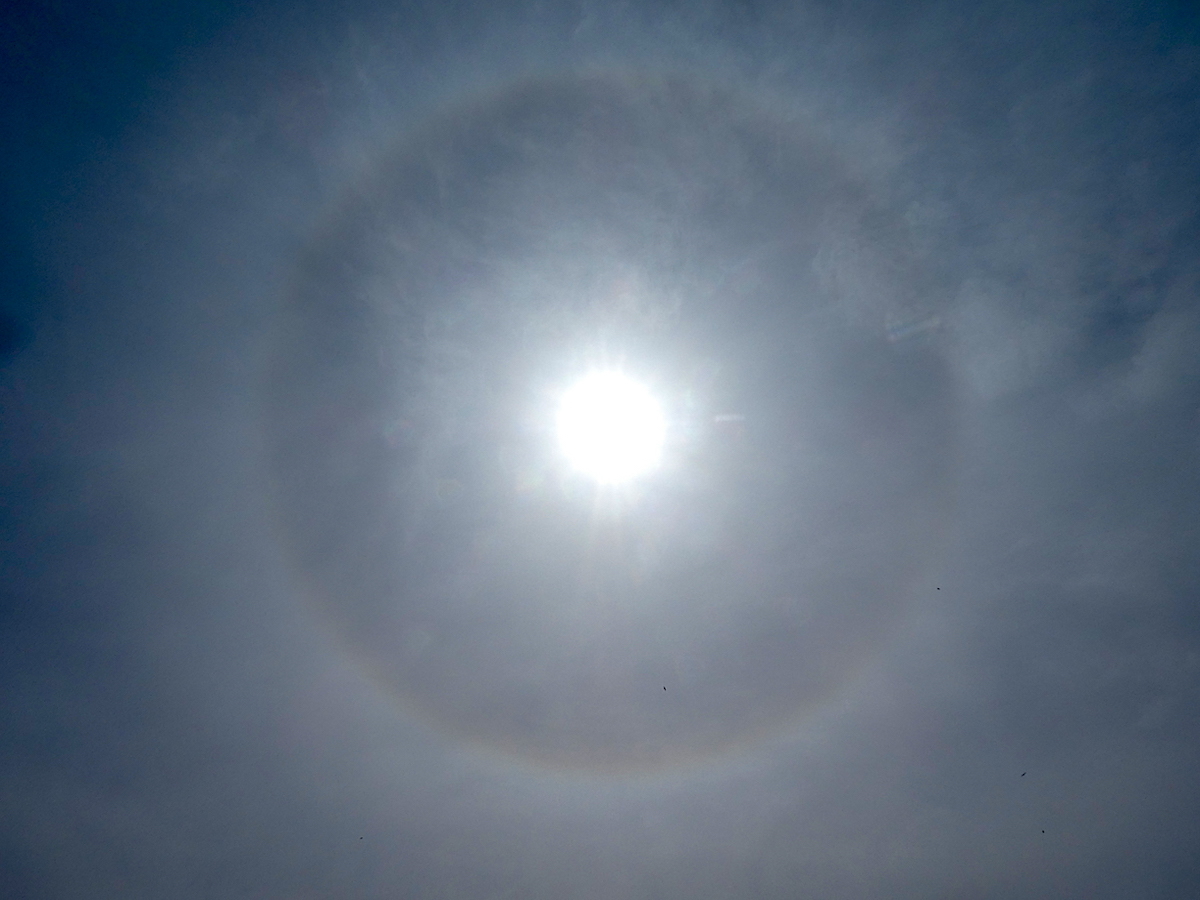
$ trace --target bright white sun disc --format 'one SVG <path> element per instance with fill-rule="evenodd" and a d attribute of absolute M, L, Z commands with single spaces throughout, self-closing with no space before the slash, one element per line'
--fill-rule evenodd
<path fill-rule="evenodd" d="M 557 431 L 561 449 L 575 468 L 601 482 L 611 484 L 627 480 L 653 468 L 659 461 L 665 434 L 665 425 L 660 407 L 644 387 L 626 376 L 613 372 L 598 372 L 586 376 L 563 394 L 558 412 Z"/>

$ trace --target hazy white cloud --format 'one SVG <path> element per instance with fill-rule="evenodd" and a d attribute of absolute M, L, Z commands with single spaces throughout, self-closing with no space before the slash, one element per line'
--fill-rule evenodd
<path fill-rule="evenodd" d="M 3 181 L 12 273 L 0 312 L 28 331 L 2 362 L 0 649 L 0 893 L 17 897 L 1002 897 L 1175 898 L 1195 894 L 1200 629 L 1196 618 L 1200 425 L 1196 244 L 1197 51 L 1193 26 L 1164 7 L 712 4 L 667 10 L 644 4 L 529 3 L 237 10 L 198 5 L 129 22 L 46 7 L 14 18 L 21 47 L 1 109 L 12 132 Z M 597 361 L 634 371 L 658 392 L 671 427 L 660 470 L 603 503 L 556 456 L 551 425 L 554 392 Z"/>

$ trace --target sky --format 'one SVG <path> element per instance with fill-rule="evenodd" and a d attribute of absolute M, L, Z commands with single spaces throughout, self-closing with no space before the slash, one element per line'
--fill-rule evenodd
<path fill-rule="evenodd" d="M 1200 895 L 1200 25 L 1186 4 L 613 2 L 76 3 L 44 0 L 5 7 L 0 34 L 0 895 L 15 898 L 595 898 L 1188 898 Z M 555 411 L 572 386 L 596 371 L 622 373 L 656 400 L 665 422 L 658 464 L 623 484 L 597 484 L 564 457 Z"/>

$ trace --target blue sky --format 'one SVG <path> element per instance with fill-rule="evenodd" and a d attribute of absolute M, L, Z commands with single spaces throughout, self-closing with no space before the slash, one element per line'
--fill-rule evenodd
<path fill-rule="evenodd" d="M 1189 897 L 1197 891 L 1200 623 L 1196 603 L 1200 390 L 1196 170 L 1200 53 L 1194 15 L 1162 4 L 466 4 L 27 4 L 4 14 L 0 419 L 0 705 L 0 894 L 27 898 L 94 897 Z M 554 433 L 554 405 L 572 383 L 597 369 L 623 371 L 657 398 L 667 422 L 660 466 L 622 486 L 598 487 L 568 465 Z"/>

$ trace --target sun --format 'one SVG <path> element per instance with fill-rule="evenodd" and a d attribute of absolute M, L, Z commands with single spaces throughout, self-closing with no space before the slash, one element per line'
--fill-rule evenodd
<path fill-rule="evenodd" d="M 600 371 L 585 376 L 562 395 L 557 415 L 557 433 L 561 449 L 573 468 L 602 484 L 613 485 L 628 481 L 653 469 L 660 460 L 666 429 L 661 408 L 644 386 L 618 372 Z"/>

